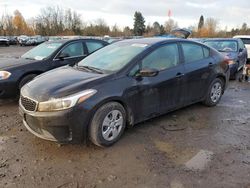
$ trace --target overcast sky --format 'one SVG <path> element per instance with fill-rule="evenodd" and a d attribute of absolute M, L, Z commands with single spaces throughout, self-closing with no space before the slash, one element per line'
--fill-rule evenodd
<path fill-rule="evenodd" d="M 58 5 L 63 8 L 71 8 L 81 14 L 83 21 L 88 22 L 101 18 L 105 20 L 109 26 L 116 24 L 120 27 L 128 26 L 133 27 L 133 15 L 136 10 L 142 12 L 147 24 L 157 21 L 162 25 L 168 18 L 168 10 L 172 10 L 172 18 L 177 21 L 180 27 L 187 27 L 191 25 L 197 25 L 200 15 L 204 15 L 205 18 L 212 17 L 218 19 L 220 27 L 224 29 L 226 25 L 229 29 L 233 27 L 241 27 L 242 23 L 245 22 L 250 26 L 250 4 L 249 0 L 190 0 L 186 1 L 180 0 L 62 0 L 58 0 L 54 1 L 50 0 L 0 0 L 0 16 L 5 10 L 10 13 L 17 9 L 22 13 L 25 18 L 35 17 L 39 13 L 41 8 L 52 5 Z"/>

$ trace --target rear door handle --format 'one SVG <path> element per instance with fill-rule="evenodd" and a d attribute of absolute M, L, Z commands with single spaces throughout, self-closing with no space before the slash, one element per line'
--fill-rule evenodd
<path fill-rule="evenodd" d="M 211 62 L 207 65 L 210 67 L 214 66 L 213 65 L 213 63 Z"/>
<path fill-rule="evenodd" d="M 179 73 L 176 74 L 176 78 L 180 78 L 184 76 L 184 74 L 179 72 Z"/>

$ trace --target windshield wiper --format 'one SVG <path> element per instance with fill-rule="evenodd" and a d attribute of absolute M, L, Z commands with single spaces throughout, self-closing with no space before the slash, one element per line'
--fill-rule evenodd
<path fill-rule="evenodd" d="M 30 60 L 35 60 L 35 58 L 27 57 L 24 58 Z"/>
<path fill-rule="evenodd" d="M 103 70 L 93 67 L 89 66 L 85 66 L 77 65 L 78 68 L 84 68 L 84 69 L 89 71 L 94 72 L 101 74 L 104 74 Z"/>

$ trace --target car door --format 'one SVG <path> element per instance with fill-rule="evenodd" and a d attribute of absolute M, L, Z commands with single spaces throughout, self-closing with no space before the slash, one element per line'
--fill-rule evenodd
<path fill-rule="evenodd" d="M 215 64 L 214 60 L 210 55 L 210 49 L 202 45 L 196 43 L 188 42 L 183 42 L 181 43 L 184 60 L 185 72 L 185 76 L 184 80 L 185 84 L 184 94 L 185 98 L 185 105 L 193 103 L 199 101 L 205 94 L 207 86 L 210 82 L 212 80 L 213 72 L 215 69 L 216 64 Z"/>
<path fill-rule="evenodd" d="M 242 68 L 245 64 L 247 60 L 247 50 L 244 44 L 241 39 L 238 39 L 238 47 L 239 45 L 238 50 L 239 66 L 239 68 Z"/>
<path fill-rule="evenodd" d="M 63 66 L 66 65 L 70 65 L 72 66 L 80 61 L 87 56 L 87 52 L 85 46 L 84 48 L 84 43 L 81 41 L 76 41 L 78 42 L 73 42 L 68 44 L 61 49 L 59 53 L 58 53 L 54 59 L 54 66 L 57 67 Z"/>
<path fill-rule="evenodd" d="M 159 72 L 157 76 L 149 77 L 143 77 L 143 78 L 135 76 L 131 79 L 135 79 L 136 85 L 130 92 L 129 96 L 132 97 L 133 104 L 130 104 L 136 108 L 135 118 L 139 121 L 147 119 L 156 116 L 174 108 L 181 105 L 183 101 L 181 100 L 182 88 L 182 81 L 184 73 L 184 69 L 183 64 L 180 63 L 179 48 L 177 43 L 170 44 L 166 44 L 157 48 L 148 55 L 142 59 L 140 63 L 132 70 L 130 75 L 133 75 L 133 72 L 139 72 L 135 69 L 143 70 L 150 69 L 157 69 Z"/>

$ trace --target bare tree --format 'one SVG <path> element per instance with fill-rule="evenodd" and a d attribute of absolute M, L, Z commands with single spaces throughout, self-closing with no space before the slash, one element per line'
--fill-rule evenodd
<path fill-rule="evenodd" d="M 208 33 L 208 37 L 212 37 L 215 36 L 215 35 L 217 31 L 218 24 L 218 20 L 217 20 L 213 18 L 207 18 L 205 24 L 205 28 L 206 28 Z"/>
<path fill-rule="evenodd" d="M 169 33 L 174 29 L 178 28 L 178 23 L 173 20 L 174 19 L 169 18 L 168 21 L 165 22 L 165 29 L 166 33 Z"/>

